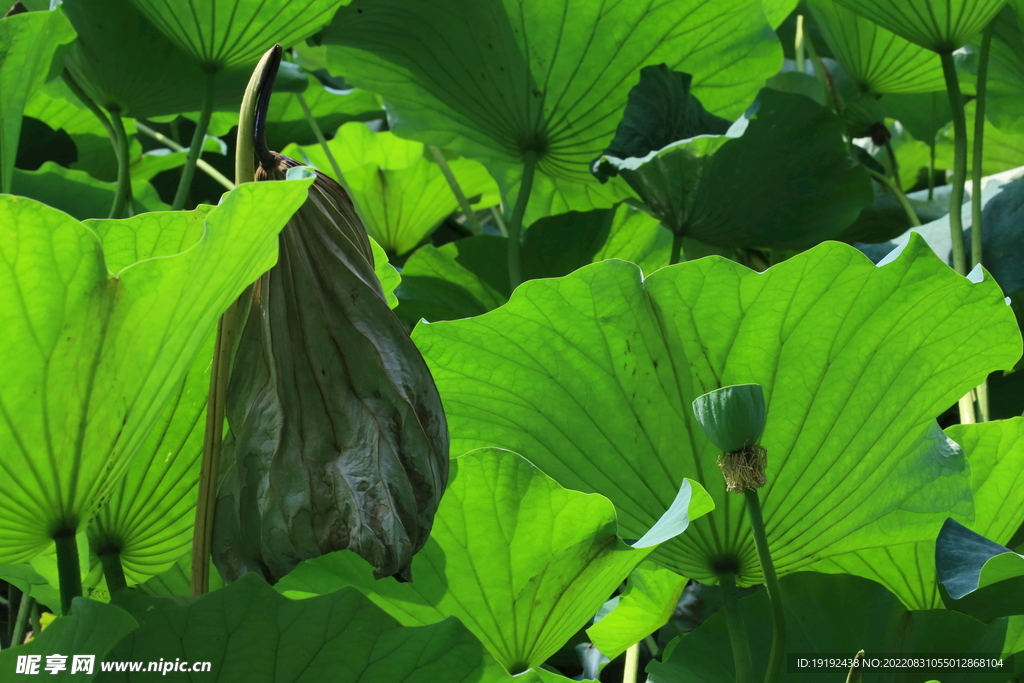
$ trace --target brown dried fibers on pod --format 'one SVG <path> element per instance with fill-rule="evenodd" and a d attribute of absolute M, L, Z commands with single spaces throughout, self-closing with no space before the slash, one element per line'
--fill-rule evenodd
<path fill-rule="evenodd" d="M 374 269 L 370 243 L 343 187 L 319 172 L 306 201 L 281 233 L 278 263 L 255 283 L 240 305 L 239 334 L 227 399 L 230 432 L 222 471 L 227 470 L 217 504 L 213 558 L 225 579 L 232 580 L 246 571 L 258 571 L 272 583 L 302 561 L 341 549 L 352 549 L 376 568 L 375 576 L 410 580 L 410 560 L 426 541 L 447 480 L 449 438 L 440 398 L 424 359 L 388 305 Z M 283 179 L 288 168 L 302 165 L 259 145 L 257 180 Z"/>

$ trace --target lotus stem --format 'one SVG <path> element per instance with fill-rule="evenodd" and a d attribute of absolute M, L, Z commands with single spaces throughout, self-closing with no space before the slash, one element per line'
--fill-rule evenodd
<path fill-rule="evenodd" d="M 770 658 L 764 681 L 768 683 L 776 683 L 779 679 L 785 657 L 786 626 L 781 591 L 774 565 L 769 549 L 759 497 L 756 489 L 748 489 L 743 493 L 746 499 L 748 514 L 756 548 L 761 566 L 766 588 L 772 611 L 773 623 L 773 634 Z"/>
<path fill-rule="evenodd" d="M 865 650 L 860 650 L 855 657 L 855 660 L 848 673 L 846 683 L 860 683 L 863 679 L 863 674 L 864 668 L 861 664 L 865 658 Z"/>
<path fill-rule="evenodd" d="M 753 682 L 752 660 L 746 627 L 738 606 L 738 594 L 734 572 L 726 571 L 718 575 L 723 594 L 723 602 L 730 642 L 733 653 L 736 683 L 749 683 Z"/>
<path fill-rule="evenodd" d="M 184 152 L 188 150 L 173 139 L 160 133 L 137 121 L 136 124 L 138 131 L 152 138 L 165 145 L 170 149 L 176 152 Z M 225 176 L 203 159 L 199 158 L 196 162 L 197 167 L 229 191 L 234 189 L 235 185 Z"/>
<path fill-rule="evenodd" d="M 977 76 L 976 104 L 972 161 L 972 217 L 971 256 L 972 268 L 981 264 L 983 255 L 983 221 L 981 180 L 983 175 L 984 132 L 987 85 L 987 75 L 991 45 L 995 22 L 991 21 L 983 33 L 980 49 Z M 981 422 L 987 422 L 989 418 L 989 407 L 987 379 L 976 388 L 977 410 Z"/>
<path fill-rule="evenodd" d="M 508 226 L 509 243 L 508 248 L 508 263 L 510 287 L 513 292 L 522 282 L 521 253 L 521 239 L 522 225 L 533 183 L 538 159 L 535 151 L 527 150 L 524 156 L 524 170 L 518 196 Z"/>
<path fill-rule="evenodd" d="M 11 647 L 15 647 L 19 645 L 23 644 L 25 634 L 30 615 L 34 607 L 35 603 L 35 599 L 26 593 L 22 593 L 22 597 L 18 609 L 16 617 L 13 624 L 13 629 L 11 639 Z"/>
<path fill-rule="evenodd" d="M 904 211 L 910 226 L 918 228 L 921 224 L 920 220 L 905 194 L 890 178 L 869 168 L 865 167 L 869 175 L 874 179 L 888 188 Z"/>
<path fill-rule="evenodd" d="M 101 562 L 102 567 L 108 590 L 111 597 L 118 591 L 127 588 L 127 584 L 123 568 L 120 562 L 119 552 L 116 548 L 102 550 L 97 553 Z"/>
<path fill-rule="evenodd" d="M 113 149 L 117 154 L 117 140 L 115 131 L 109 119 L 103 111 L 74 79 L 70 72 L 65 69 L 62 73 L 62 77 L 69 88 L 79 99 L 97 118 L 101 123 L 106 131 L 110 140 Z"/>
<path fill-rule="evenodd" d="M 673 237 L 669 265 L 674 265 L 680 262 L 682 254 L 682 243 L 683 237 L 681 233 L 673 232 Z"/>
<path fill-rule="evenodd" d="M 115 134 L 118 169 L 116 191 L 109 218 L 114 219 L 123 218 L 128 199 L 131 193 L 131 186 L 129 148 L 129 141 L 119 112 L 112 111 L 111 119 Z"/>
<path fill-rule="evenodd" d="M 71 613 L 73 599 L 82 596 L 83 592 L 78 550 L 74 528 L 60 531 L 54 537 L 56 550 L 59 586 L 62 612 L 65 617 Z"/>
<path fill-rule="evenodd" d="M 903 194 L 903 189 L 902 182 L 899 175 L 899 165 L 890 140 L 886 139 L 884 144 L 892 171 L 895 187 Z"/>
<path fill-rule="evenodd" d="M 940 57 L 952 111 L 954 134 L 954 167 L 951 182 L 950 209 L 949 214 L 954 270 L 961 276 L 967 276 L 965 243 L 962 222 L 962 209 L 967 157 L 967 129 L 961 94 L 953 56 L 951 52 L 941 52 Z M 958 403 L 961 424 L 975 424 L 976 420 L 972 393 L 960 399 Z"/>
<path fill-rule="evenodd" d="M 501 234 L 507 237 L 508 235 L 508 229 L 500 208 L 501 207 L 492 207 L 489 209 L 494 220 L 495 225 Z"/>
<path fill-rule="evenodd" d="M 635 643 L 626 650 L 623 678 L 623 683 L 636 683 L 638 675 L 639 663 L 639 643 Z"/>
<path fill-rule="evenodd" d="M 215 74 L 207 73 L 205 77 L 205 86 L 200 113 L 182 172 L 179 184 L 172 205 L 172 210 L 180 210 L 184 208 L 188 198 L 197 162 L 200 157 L 212 114 L 215 83 Z"/>
<path fill-rule="evenodd" d="M 942 52 L 940 56 L 952 111 L 954 134 L 954 166 L 951 187 L 950 208 L 949 212 L 954 270 L 963 277 L 967 275 L 964 235 L 962 223 L 962 207 L 966 172 L 967 150 L 967 136 L 966 123 L 959 84 L 952 53 Z"/>
<path fill-rule="evenodd" d="M 456 198 L 462 212 L 473 233 L 478 235 L 483 233 L 482 227 L 468 199 L 447 162 L 442 151 L 437 147 L 430 144 L 429 149 L 434 159 L 438 165 Z"/>

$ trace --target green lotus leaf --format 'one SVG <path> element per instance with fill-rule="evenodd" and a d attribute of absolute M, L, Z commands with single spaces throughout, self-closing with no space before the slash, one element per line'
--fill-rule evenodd
<path fill-rule="evenodd" d="M 712 443 L 725 453 L 741 450 L 748 446 L 757 444 L 764 430 L 766 409 L 762 387 L 757 384 L 741 384 L 723 387 L 697 397 L 692 404 L 697 421 L 703 432 Z"/>
<path fill-rule="evenodd" d="M 843 5 L 880 26 L 914 43 L 933 51 L 950 53 L 966 44 L 989 23 L 1006 3 L 1006 0 L 947 0 L 941 3 L 930 0 L 835 0 Z"/>
<path fill-rule="evenodd" d="M 137 118 L 149 118 L 200 110 L 207 72 L 198 58 L 174 44 L 129 0 L 67 0 L 61 7 L 78 34 L 66 57 L 68 71 L 94 101 L 106 110 Z M 259 53 L 246 62 L 234 64 L 237 68 L 219 72 L 214 79 L 213 107 L 233 113 L 236 119 L 242 95 Z M 283 74 L 274 89 L 294 89 L 297 85 Z M 300 89 L 306 86 L 304 79 Z"/>
<path fill-rule="evenodd" d="M 403 627 L 353 588 L 305 600 L 287 600 L 251 573 L 219 590 L 197 597 L 181 598 L 153 597 L 124 590 L 114 600 L 138 621 L 139 628 L 119 643 L 106 659 L 110 661 L 209 661 L 211 673 L 203 674 L 221 683 L 248 683 L 277 681 L 275 673 L 288 671 L 289 680 L 299 683 L 319 683 L 325 680 L 372 683 L 450 681 L 454 683 L 473 683 L 504 678 L 500 668 L 464 626 L 454 619 L 418 628 Z M 105 683 L 142 681 L 155 675 L 143 672 L 138 674 L 108 672 L 100 679 Z"/>
<path fill-rule="evenodd" d="M 780 579 L 786 614 L 787 653 L 851 659 L 862 649 L 871 657 L 951 658 L 956 657 L 990 658 L 1000 651 L 1006 631 L 1005 622 L 985 625 L 965 615 L 946 611 L 909 611 L 881 585 L 859 577 L 801 572 Z M 732 654 L 724 611 L 719 611 L 697 629 L 669 643 L 661 662 L 652 662 L 647 668 L 651 683 L 716 683 L 735 679 Z M 919 683 L 939 676 L 944 683 L 993 683 L 1013 675 L 1009 666 L 984 669 L 940 669 L 887 667 L 864 672 L 864 680 L 883 680 L 901 683 Z M 770 628 L 754 628 L 771 621 L 771 612 L 766 593 L 762 590 L 739 601 L 739 610 L 746 624 L 754 668 L 754 679 L 760 678 L 768 661 L 772 635 Z M 791 658 L 777 680 L 790 683 L 830 683 L 843 680 L 851 667 L 796 669 Z"/>
<path fill-rule="evenodd" d="M 12 562 L 27 558 L 45 549 L 56 533 L 80 529 L 96 512 L 144 444 L 166 404 L 208 338 L 223 310 L 276 258 L 276 235 L 305 197 L 308 180 L 242 186 L 227 194 L 218 207 L 201 207 L 195 211 L 144 214 L 128 220 L 79 223 L 66 214 L 25 198 L 0 196 L 0 224 L 4 225 L 0 285 L 10 294 L 0 306 L 0 357 L 7 358 L 5 380 L 0 388 L 0 448 L 5 454 L 0 467 L 11 486 L 0 512 L 0 561 Z"/>
<path fill-rule="evenodd" d="M 765 13 L 773 29 L 777 29 L 796 8 L 799 4 L 799 0 L 762 0 Z"/>
<path fill-rule="evenodd" d="M 1024 119 L 1021 115 L 1021 108 L 1024 103 L 1024 35 L 1017 8 L 1012 4 L 1004 8 L 993 21 L 993 35 L 990 47 L 986 97 L 986 117 L 998 128 L 1008 133 L 1024 133 Z"/>
<path fill-rule="evenodd" d="M 373 254 L 375 273 L 380 281 L 389 308 L 393 309 L 397 307 L 399 303 L 394 291 L 401 284 L 401 276 L 396 268 L 390 264 L 385 250 L 373 238 L 368 238 L 370 243 Z"/>
<path fill-rule="evenodd" d="M 276 586 L 287 595 L 323 594 L 347 585 L 356 586 L 383 609 L 407 626 L 432 623 L 457 615 L 509 672 L 516 674 L 542 664 L 591 618 L 607 597 L 659 543 L 684 531 L 691 520 L 711 510 L 707 495 L 697 485 L 681 479 L 674 502 L 662 509 L 664 516 L 631 547 L 616 537 L 615 510 L 605 498 L 564 489 L 519 455 L 498 449 L 481 449 L 453 459 L 450 483 L 436 517 L 431 539 L 413 561 L 414 583 L 373 579 L 372 568 L 351 552 L 343 551 L 306 561 Z"/>
<path fill-rule="evenodd" d="M 952 115 L 948 96 L 943 92 L 930 92 L 928 93 L 897 93 L 885 95 L 880 102 L 880 106 L 885 116 L 898 120 L 902 125 L 914 138 L 932 146 L 936 145 L 936 137 L 940 131 L 951 123 Z"/>
<path fill-rule="evenodd" d="M 75 598 L 70 616 L 58 618 L 28 643 L 0 652 L 0 670 L 4 671 L 6 676 L 14 675 L 17 680 L 18 658 L 23 656 L 36 657 L 37 668 L 19 673 L 45 675 L 47 680 L 65 683 L 89 680 L 101 672 L 100 663 L 122 638 L 138 627 L 138 622 L 125 611 L 112 605 L 82 598 Z M 95 655 L 90 669 L 73 671 L 75 654 L 80 655 Z M 48 655 L 65 654 L 64 670 L 47 671 Z M 87 670 L 92 676 L 86 675 Z"/>
<path fill-rule="evenodd" d="M 632 3 L 597 5 L 581 0 L 542 1 L 462 0 L 453 3 L 436 0 L 377 0 L 341 9 L 324 34 L 330 68 L 357 86 L 383 95 L 394 132 L 484 162 L 502 190 L 506 205 L 514 206 L 528 153 L 538 155 L 537 175 L 527 207 L 526 225 L 545 215 L 610 206 L 626 193 L 617 183 L 599 187 L 589 178 L 586 165 L 608 145 L 636 74 L 642 67 L 661 63 L 694 75 L 694 90 L 709 111 L 731 119 L 745 110 L 765 79 L 778 71 L 782 53 L 759 0 L 678 0 L 654 6 Z"/>
<path fill-rule="evenodd" d="M 316 32 L 330 20 L 334 13 L 347 0 L 309 0 L 300 4 L 283 0 L 189 0 L 187 11 L 182 5 L 164 0 L 131 0 L 147 19 L 180 48 L 189 54 L 209 72 L 252 65 L 275 42 L 287 46 L 299 42 Z"/>
<path fill-rule="evenodd" d="M 524 273 L 527 279 L 563 276 L 587 264 L 610 258 L 618 258 L 638 264 L 644 272 L 652 272 L 669 263 L 672 238 L 656 219 L 625 204 L 620 204 L 617 208 L 561 214 L 540 219 L 526 233 L 521 252 Z M 403 285 L 397 290 L 401 304 L 396 312 L 407 324 L 414 325 L 421 319 L 433 321 L 472 317 L 494 309 L 507 301 L 510 291 L 507 267 L 507 238 L 483 234 L 438 247 L 424 245 L 411 255 L 403 268 Z M 685 240 L 684 249 L 695 243 Z"/>
<path fill-rule="evenodd" d="M 105 217 L 110 214 L 116 190 L 116 184 L 97 180 L 84 171 L 69 169 L 50 161 L 43 164 L 37 171 L 14 170 L 12 194 L 30 198 L 62 211 L 80 220 Z M 133 201 L 137 212 L 164 211 L 170 207 L 163 203 L 154 187 L 146 179 L 137 179 L 132 181 Z"/>
<path fill-rule="evenodd" d="M 922 93 L 944 90 L 945 84 L 940 62 L 933 53 L 881 27 L 873 21 L 861 16 L 834 0 L 810 0 L 808 7 L 833 55 L 843 66 L 848 76 L 853 79 L 860 90 L 875 95 L 887 93 Z"/>
<path fill-rule="evenodd" d="M 1000 543 L 1009 542 L 1024 516 L 1024 417 L 973 425 L 956 425 L 947 430 L 948 437 L 962 447 L 970 462 L 975 510 L 975 518 L 971 526 L 974 532 Z M 869 549 L 830 558 L 811 566 L 816 571 L 854 574 L 882 583 L 909 608 L 918 610 L 938 609 L 943 606 L 936 579 L 935 540 L 942 525 L 936 524 L 931 538 L 917 543 Z"/>
<path fill-rule="evenodd" d="M 986 623 L 1007 615 L 1024 615 L 1024 555 L 1019 554 L 950 519 L 943 526 L 935 543 L 935 568 L 943 600 L 948 608 L 968 614 Z"/>
<path fill-rule="evenodd" d="M 205 430 L 207 396 L 210 390 L 210 374 L 215 335 L 210 335 L 187 374 L 178 384 L 149 436 L 104 505 L 89 526 L 90 546 L 95 554 L 117 554 L 129 586 L 167 572 L 191 548 L 200 475 L 200 462 Z"/>
<path fill-rule="evenodd" d="M 329 145 L 366 222 L 369 233 L 386 251 L 400 255 L 412 250 L 439 225 L 442 220 L 460 207 L 438 164 L 424 155 L 424 144 L 400 139 L 390 132 L 373 133 L 365 124 L 354 122 L 341 126 Z M 479 197 L 473 208 L 485 208 L 500 203 L 496 184 L 482 164 L 470 159 L 454 159 L 448 163 L 467 198 Z M 321 146 L 301 147 L 291 145 L 283 150 L 284 155 L 309 163 L 332 178 L 335 173 Z"/>
<path fill-rule="evenodd" d="M 13 173 L 22 124 L 23 110 L 35 91 L 51 78 L 55 58 L 60 47 L 74 40 L 75 33 L 60 11 L 46 12 L 25 12 L 0 19 L 0 45 L 4 46 L 0 54 L 0 79 L 5 92 L 0 100 L 0 193 L 11 193 Z"/>
<path fill-rule="evenodd" d="M 654 632 L 670 620 L 687 583 L 687 579 L 646 559 L 630 575 L 624 592 L 605 604 L 612 609 L 600 619 L 595 619 L 595 624 L 586 630 L 596 648 L 610 659 L 614 659 L 628 648 Z"/>
<path fill-rule="evenodd" d="M 988 276 L 976 283 L 955 274 L 916 236 L 896 261 L 877 268 L 850 246 L 829 242 L 758 273 L 715 256 L 661 269 L 643 280 L 636 266 L 614 260 L 588 266 L 565 278 L 527 282 L 504 307 L 473 319 L 418 325 L 413 335 L 436 379 L 451 427 L 453 454 L 490 445 L 528 453 L 531 461 L 565 487 L 604 494 L 615 503 L 624 536 L 642 534 L 676 495 L 672 482 L 687 476 L 700 482 L 716 501 L 716 513 L 694 522 L 694 531 L 664 544 L 653 558 L 684 576 L 714 582 L 717 568 L 734 565 L 744 586 L 762 581 L 741 498 L 727 493 L 715 461 L 720 452 L 700 433 L 689 406 L 695 397 L 726 384 L 761 383 L 767 402 L 767 428 L 760 442 L 768 452 L 767 486 L 760 491 L 769 543 L 779 573 L 800 571 L 819 558 L 895 543 L 928 540 L 945 517 L 971 518 L 970 474 L 962 456 L 935 457 L 929 433 L 937 416 L 995 369 L 1012 367 L 1021 354 L 1021 334 L 997 284 Z"/>
<path fill-rule="evenodd" d="M 623 159 L 605 154 L 597 164 L 599 168 L 606 162 L 617 170 L 666 227 L 678 234 L 721 247 L 806 247 L 838 235 L 857 218 L 861 210 L 872 203 L 872 188 L 868 173 L 850 157 L 843 138 L 844 124 L 828 109 L 801 95 L 767 88 L 761 91 L 759 107 L 721 136 L 703 135 L 658 149 L 635 148 L 633 157 Z"/>
<path fill-rule="evenodd" d="M 381 119 L 386 115 L 374 94 L 361 89 L 337 90 L 323 85 L 316 78 L 311 78 L 302 96 L 322 131 L 334 131 L 347 122 Z M 269 149 L 283 149 L 290 143 L 301 145 L 314 145 L 317 140 L 299 102 L 298 95 L 294 93 L 275 93 L 270 102 L 267 115 L 266 139 Z M 325 169 L 331 171 L 329 163 L 324 163 Z M 345 153 L 335 150 L 336 155 Z"/>
<path fill-rule="evenodd" d="M 144 582 L 135 587 L 136 591 L 152 596 L 165 597 L 182 597 L 191 595 L 191 553 L 186 553 L 179 558 L 170 569 L 161 574 L 151 577 Z M 211 560 L 209 566 L 209 588 L 211 592 L 222 588 L 225 583 Z"/>

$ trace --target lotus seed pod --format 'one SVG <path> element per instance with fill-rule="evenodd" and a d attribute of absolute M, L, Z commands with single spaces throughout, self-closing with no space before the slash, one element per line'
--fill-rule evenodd
<path fill-rule="evenodd" d="M 728 453 L 741 450 L 758 442 L 763 432 L 765 422 L 766 410 L 762 387 L 758 384 L 741 384 L 724 387 L 700 396 L 693 401 L 693 409 L 699 424 L 709 440 L 723 452 Z"/>

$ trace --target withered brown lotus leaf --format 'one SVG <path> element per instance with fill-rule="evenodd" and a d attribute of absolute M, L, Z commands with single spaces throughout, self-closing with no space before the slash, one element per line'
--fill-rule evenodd
<path fill-rule="evenodd" d="M 237 346 L 226 404 L 230 433 L 221 470 L 226 472 L 217 505 L 213 556 L 224 578 L 231 581 L 247 571 L 257 571 L 272 583 L 302 561 L 347 547 L 376 567 L 376 576 L 410 580 L 410 560 L 426 541 L 447 480 L 449 438 L 440 398 L 427 366 L 402 325 L 389 308 L 374 270 L 369 240 L 343 187 L 319 172 L 307 200 L 280 235 L 279 262 L 254 284 L 240 303 Z M 263 152 L 256 180 L 283 179 L 288 169 L 302 164 L 274 152 Z"/>

